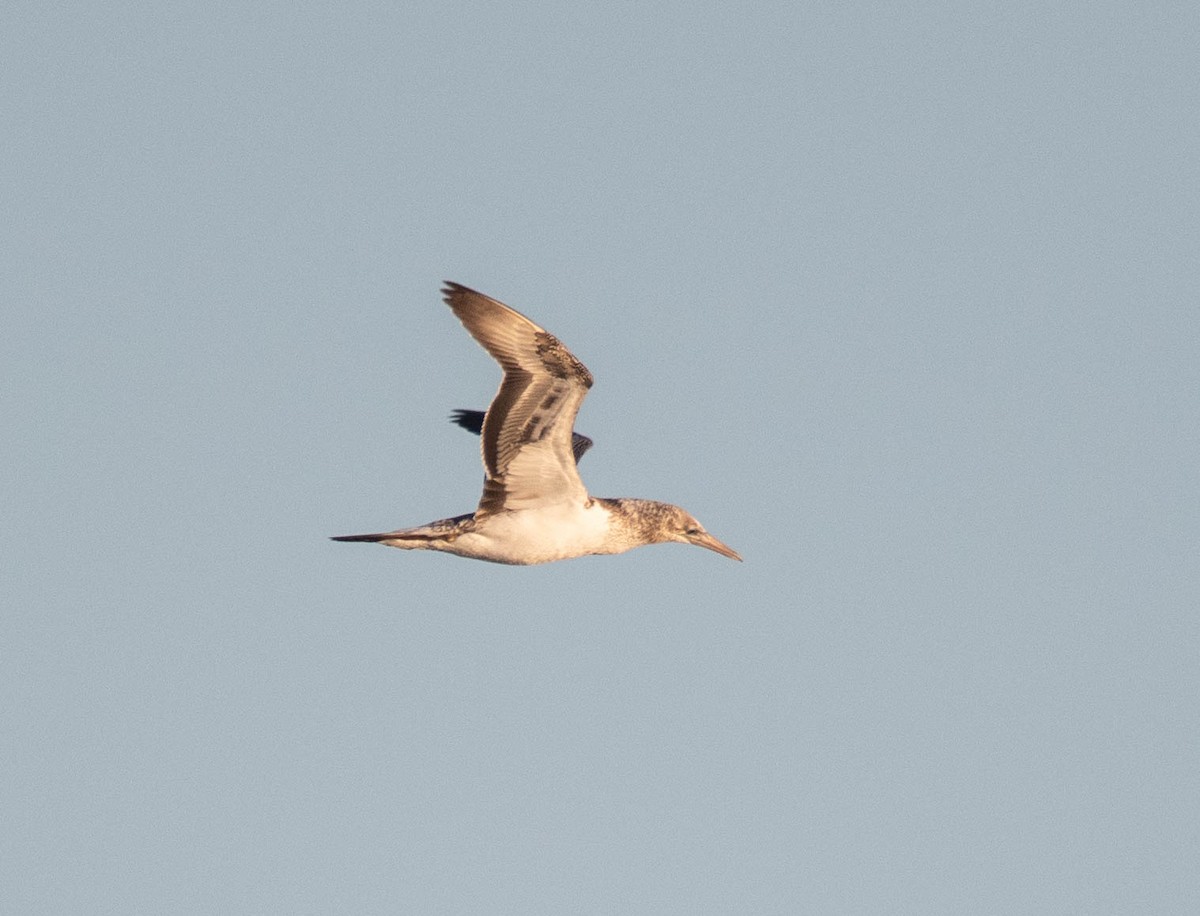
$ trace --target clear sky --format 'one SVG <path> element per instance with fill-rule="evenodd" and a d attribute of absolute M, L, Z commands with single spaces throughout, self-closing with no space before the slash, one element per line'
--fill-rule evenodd
<path fill-rule="evenodd" d="M 1200 474 L 1200 97 L 1195 3 L 350 3 L 13 3 L 2 15 L 0 526 L 0 911 L 7 913 L 1200 913 Z M 678 544 L 527 569 L 327 541 L 326 536 L 412 525 L 473 509 L 482 481 L 477 440 L 446 422 L 452 408 L 486 406 L 500 373 L 439 301 L 444 278 L 503 299 L 561 337 L 597 377 L 578 424 L 597 444 L 581 466 L 592 493 L 676 501 L 746 557 L 744 565 Z"/>

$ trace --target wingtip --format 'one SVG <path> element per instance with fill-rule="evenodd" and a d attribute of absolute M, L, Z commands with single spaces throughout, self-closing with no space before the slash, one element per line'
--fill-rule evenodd
<path fill-rule="evenodd" d="M 472 294 L 479 295 L 476 291 L 462 284 L 449 280 L 443 280 L 441 291 L 445 301 L 449 304 L 451 298 L 456 295 L 467 294 Z"/>
<path fill-rule="evenodd" d="M 467 430 L 476 434 L 481 434 L 483 424 L 485 417 L 485 413 L 481 411 L 462 409 L 454 409 L 449 418 L 451 422 Z"/>

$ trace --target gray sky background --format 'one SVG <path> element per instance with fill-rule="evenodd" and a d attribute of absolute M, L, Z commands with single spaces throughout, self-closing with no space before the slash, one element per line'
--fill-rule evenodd
<path fill-rule="evenodd" d="M 0 335 L 1 617 L 0 910 L 7 913 L 1194 913 L 1200 911 L 1200 573 L 1200 234 L 1199 10 L 1194 3 L 628 4 L 508 3 L 170 4 L 10 3 L 1 27 L 4 334 Z M 487 405 L 500 374 L 438 299 L 448 277 L 504 300 L 560 336 L 597 376 L 578 426 L 598 443 L 582 465 L 591 492 L 677 501 L 747 558 L 744 565 L 675 545 L 527 570 L 327 541 L 326 536 L 417 524 L 474 508 L 481 480 L 477 441 L 445 421 L 451 408 Z"/>

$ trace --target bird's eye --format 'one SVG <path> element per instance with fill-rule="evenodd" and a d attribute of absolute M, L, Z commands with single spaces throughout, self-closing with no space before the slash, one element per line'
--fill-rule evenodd
<path fill-rule="evenodd" d="M 700 534 L 700 529 L 696 527 L 690 527 L 686 530 L 686 534 L 691 536 L 695 536 Z"/>

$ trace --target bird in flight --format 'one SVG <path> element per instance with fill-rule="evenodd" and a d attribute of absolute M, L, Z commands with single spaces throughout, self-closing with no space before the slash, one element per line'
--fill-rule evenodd
<path fill-rule="evenodd" d="M 337 541 L 378 543 L 401 549 L 433 550 L 496 563 L 530 565 L 596 554 L 615 554 L 648 544 L 677 542 L 701 546 L 738 561 L 741 555 L 708 533 L 694 517 L 678 506 L 646 499 L 590 497 L 577 472 L 577 462 L 593 442 L 573 432 L 574 419 L 594 379 L 589 371 L 557 338 L 504 304 L 457 283 L 446 282 L 443 298 L 471 335 L 504 369 L 500 387 L 481 422 L 477 411 L 456 411 L 452 419 L 464 428 L 481 433 L 485 482 L 482 496 L 475 512 L 391 532 L 333 537 Z"/>

